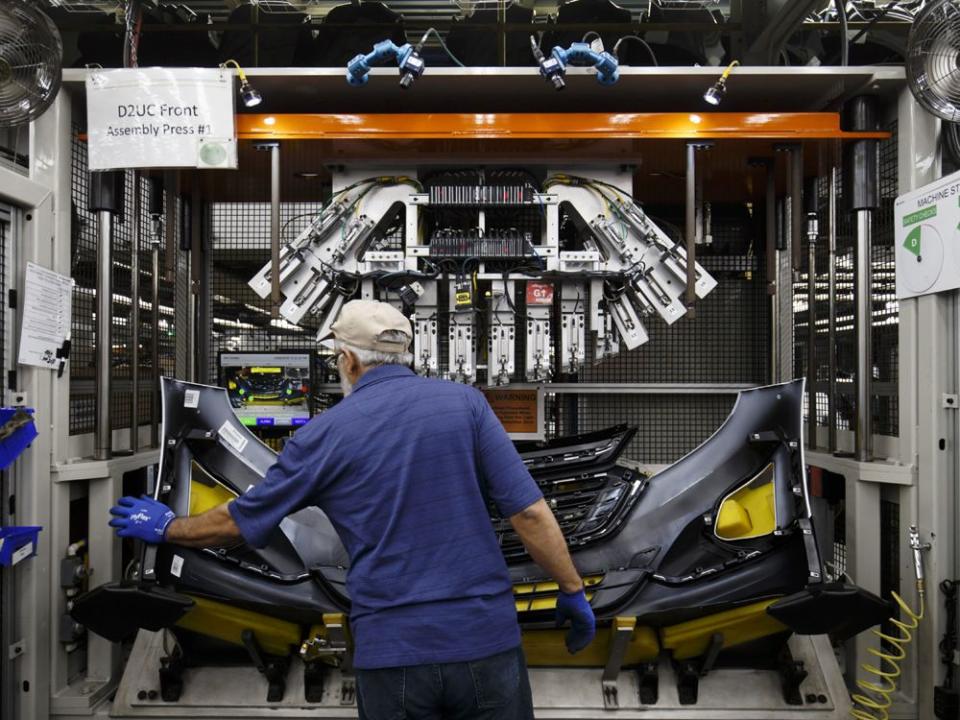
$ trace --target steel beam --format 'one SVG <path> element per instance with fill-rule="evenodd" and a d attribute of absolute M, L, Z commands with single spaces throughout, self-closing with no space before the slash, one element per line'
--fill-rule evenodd
<path fill-rule="evenodd" d="M 886 139 L 890 133 L 880 131 L 856 132 L 842 129 L 839 114 L 828 112 L 761 113 L 712 112 L 700 113 L 449 113 L 252 114 L 244 113 L 236 115 L 238 139 L 274 142 L 289 140 L 357 140 L 367 143 L 373 140 L 466 140 L 471 139 L 510 140 L 545 140 L 690 139 L 767 139 L 793 142 L 808 139 Z"/>

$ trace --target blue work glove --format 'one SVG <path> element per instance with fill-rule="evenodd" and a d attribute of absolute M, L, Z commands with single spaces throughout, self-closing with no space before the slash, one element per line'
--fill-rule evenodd
<path fill-rule="evenodd" d="M 595 616 L 583 589 L 570 594 L 561 591 L 558 596 L 556 610 L 556 619 L 557 627 L 562 626 L 568 619 L 571 623 L 571 627 L 566 636 L 565 641 L 568 650 L 572 655 L 587 647 L 594 638 L 596 630 Z"/>
<path fill-rule="evenodd" d="M 156 544 L 164 541 L 167 528 L 175 517 L 175 513 L 166 505 L 145 495 L 140 498 L 126 496 L 119 499 L 117 504 L 110 509 L 110 513 L 115 516 L 108 524 L 117 529 L 117 536 L 135 538 L 151 544 Z"/>

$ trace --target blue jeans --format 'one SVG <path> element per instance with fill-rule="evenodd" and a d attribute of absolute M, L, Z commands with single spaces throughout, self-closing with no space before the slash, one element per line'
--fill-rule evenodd
<path fill-rule="evenodd" d="M 357 671 L 359 720 L 533 720 L 532 699 L 523 649 L 518 648 L 475 661 Z"/>

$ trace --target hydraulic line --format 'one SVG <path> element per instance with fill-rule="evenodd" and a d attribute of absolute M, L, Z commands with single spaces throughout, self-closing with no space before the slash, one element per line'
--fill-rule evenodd
<path fill-rule="evenodd" d="M 924 618 L 925 608 L 925 584 L 922 559 L 922 551 L 929 548 L 929 544 L 921 544 L 916 526 L 911 526 L 909 531 L 910 545 L 913 550 L 919 610 L 915 611 L 895 592 L 890 593 L 903 613 L 903 620 L 892 616 L 888 621 L 897 629 L 898 635 L 890 635 L 874 628 L 873 632 L 881 641 L 881 648 L 869 648 L 868 652 L 880 660 L 876 665 L 865 663 L 860 668 L 872 678 L 857 680 L 857 686 L 865 692 L 851 695 L 854 706 L 850 712 L 851 717 L 857 720 L 889 720 L 889 710 L 892 704 L 892 694 L 897 690 L 898 680 L 902 673 L 901 666 L 907 655 L 907 648 L 913 641 L 914 632 Z"/>

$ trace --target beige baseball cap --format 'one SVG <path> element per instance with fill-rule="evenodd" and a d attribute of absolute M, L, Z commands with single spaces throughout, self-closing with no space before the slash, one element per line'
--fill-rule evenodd
<path fill-rule="evenodd" d="M 329 340 L 333 338 L 360 349 L 391 353 L 407 352 L 412 336 L 411 325 L 405 316 L 393 306 L 387 303 L 369 300 L 353 300 L 343 305 L 339 315 L 327 334 L 319 339 L 322 344 L 329 346 Z M 406 340 L 400 342 L 382 339 L 382 334 L 388 331 L 397 331 L 404 334 Z"/>

